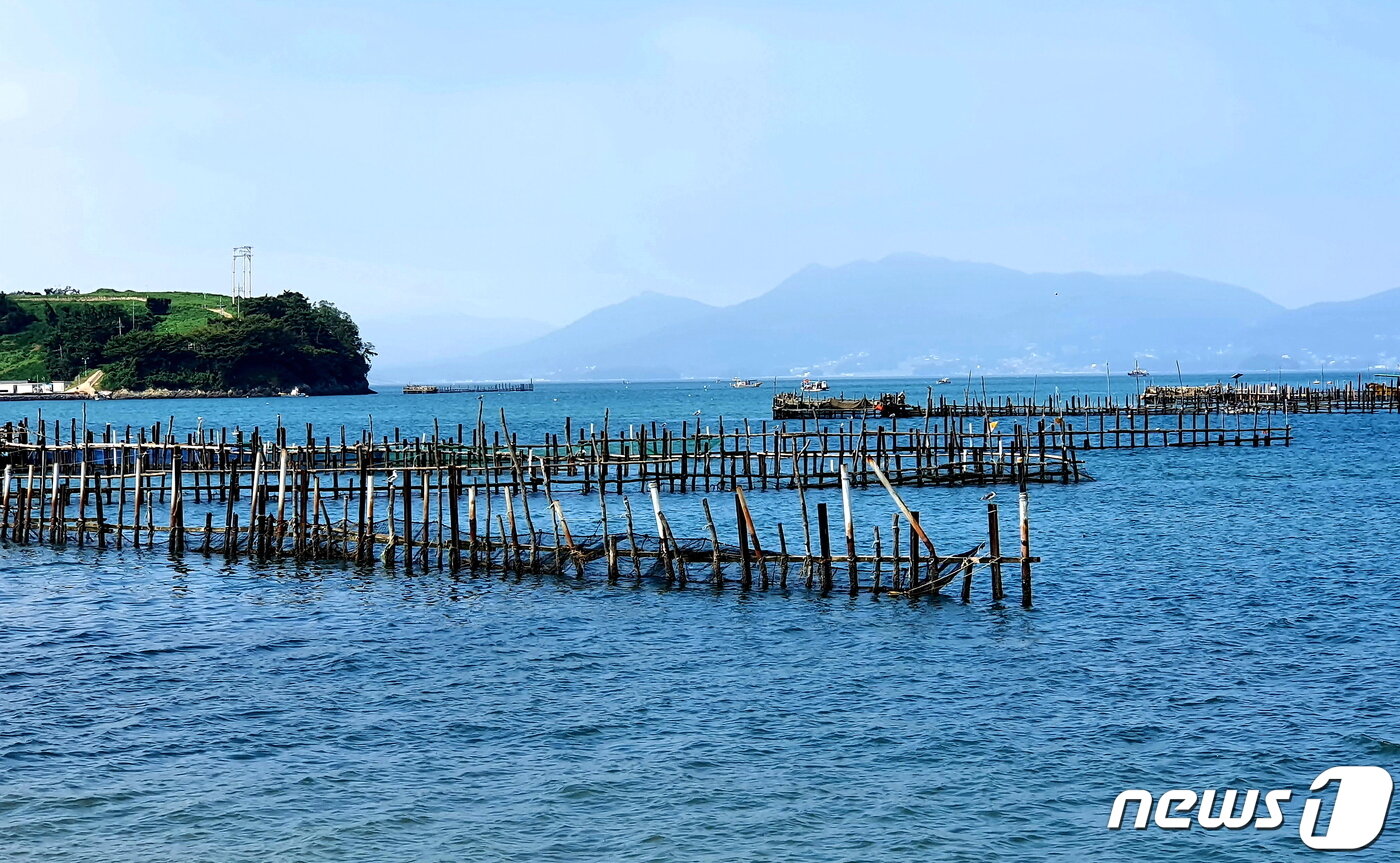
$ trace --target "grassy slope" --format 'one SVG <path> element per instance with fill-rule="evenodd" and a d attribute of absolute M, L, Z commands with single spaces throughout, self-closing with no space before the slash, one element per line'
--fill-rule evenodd
<path fill-rule="evenodd" d="M 180 292 L 130 292 L 102 289 L 91 293 L 67 296 L 32 296 L 10 295 L 15 301 L 28 304 L 32 312 L 41 316 L 43 301 L 51 302 L 55 307 L 67 303 L 129 303 L 142 306 L 147 298 L 171 299 L 170 311 L 156 326 L 156 332 L 180 334 L 198 329 L 220 315 L 208 309 L 229 305 L 229 299 L 223 295 Z M 49 375 L 43 361 L 43 350 L 39 343 L 35 325 L 22 332 L 0 337 L 0 380 L 48 380 Z"/>

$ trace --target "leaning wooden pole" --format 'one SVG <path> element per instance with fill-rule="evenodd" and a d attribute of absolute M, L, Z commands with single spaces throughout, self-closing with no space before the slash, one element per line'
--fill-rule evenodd
<path fill-rule="evenodd" d="M 742 514 L 742 521 L 741 528 L 747 532 L 754 559 L 758 563 L 760 574 L 760 583 L 761 589 L 767 590 L 769 586 L 769 573 L 766 560 L 756 528 L 742 488 L 736 486 L 735 491 Z"/>
<path fill-rule="evenodd" d="M 876 460 L 872 458 L 866 458 L 867 463 L 881 484 L 891 496 L 896 505 L 929 552 L 935 572 L 939 571 L 940 559 L 933 543 L 890 482 Z"/>

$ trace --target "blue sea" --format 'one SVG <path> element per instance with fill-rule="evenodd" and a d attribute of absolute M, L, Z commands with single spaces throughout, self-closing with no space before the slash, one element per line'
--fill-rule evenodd
<path fill-rule="evenodd" d="M 1298 816 L 1313 776 L 1334 765 L 1379 765 L 1400 774 L 1399 415 L 1293 415 L 1294 446 L 1087 452 L 1091 484 L 1032 488 L 1037 597 L 1034 609 L 992 606 L 981 583 L 971 604 L 833 595 L 586 583 L 549 576 L 454 575 L 325 564 L 264 566 L 152 552 L 0 548 L 0 857 L 7 861 L 657 861 L 1275 861 L 1314 857 L 1298 838 Z M 27 416 L 88 425 L 273 426 L 339 437 L 339 425 L 413 436 L 475 423 L 479 404 L 493 429 L 503 406 L 521 440 L 590 423 L 719 423 L 765 420 L 773 386 L 742 391 L 717 382 L 540 385 L 530 394 L 6 404 L 0 422 Z M 1294 789 L 1281 830 L 1106 830 L 1110 804 L 1123 789 Z M 972 546 L 984 530 L 983 488 L 925 488 L 905 492 L 940 546 Z M 1137 386 L 1125 376 L 957 380 L 939 394 L 1120 394 Z M 751 492 L 749 500 L 763 525 L 795 516 L 792 491 Z M 858 530 L 889 525 L 890 501 L 879 489 L 857 492 Z M 849 394 L 899 390 L 922 402 L 928 381 L 845 381 L 832 386 Z M 700 536 L 696 494 L 666 499 L 676 532 Z M 1392 827 L 1354 860 L 1395 856 L 1400 830 Z M 594 507 L 584 498 L 564 502 L 582 517 Z"/>

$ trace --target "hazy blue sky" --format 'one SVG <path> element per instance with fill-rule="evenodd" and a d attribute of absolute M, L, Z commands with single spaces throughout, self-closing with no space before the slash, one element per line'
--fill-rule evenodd
<path fill-rule="evenodd" d="M 809 262 L 833 264 L 905 250 L 1031 269 L 1124 272 L 1169 269 L 1241 284 L 1287 304 L 1363 295 L 1400 284 L 1400 3 L 1319 3 L 506 3 L 0 2 L 0 289 L 57 285 L 226 290 L 231 246 L 254 244 L 260 288 L 298 288 L 362 314 L 398 313 L 416 298 L 472 312 L 563 320 L 647 288 L 724 303 L 755 295 Z"/>

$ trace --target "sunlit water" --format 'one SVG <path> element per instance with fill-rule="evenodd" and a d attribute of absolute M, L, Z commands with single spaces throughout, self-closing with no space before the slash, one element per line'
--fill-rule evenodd
<path fill-rule="evenodd" d="M 230 567 L 192 555 L 175 564 L 159 552 L 0 551 L 0 850 L 8 861 L 484 860 L 559 861 L 1277 860 L 1307 857 L 1295 824 L 1309 780 L 1336 764 L 1400 766 L 1394 525 L 1400 416 L 1295 416 L 1296 446 L 1089 453 L 1093 484 L 1032 489 L 1038 571 L 1036 608 L 849 597 L 588 584 L 552 577 L 451 576 L 335 566 Z M 177 426 L 316 422 L 320 434 L 356 433 L 373 412 L 377 433 L 419 434 L 476 418 L 475 396 L 383 396 L 362 398 L 88 403 L 89 428 L 176 418 Z M 771 392 L 689 384 L 552 386 L 483 400 L 488 419 L 504 404 L 522 438 L 578 422 L 680 421 L 763 418 Z M 1125 788 L 1295 788 L 1282 831 L 1107 831 L 1110 802 Z M 941 544 L 980 540 L 983 488 L 908 490 Z M 1103 393 L 1102 379 L 988 380 L 990 391 Z M 750 494 L 762 522 L 793 517 L 791 492 Z M 860 528 L 888 523 L 889 501 L 867 489 L 856 498 Z M 678 532 L 695 534 L 694 495 L 668 498 Z M 1359 858 L 1393 855 L 1400 842 L 1394 827 Z M 81 417 L 82 404 L 46 404 L 45 420 Z M 921 401 L 925 382 L 894 384 Z M 875 392 L 879 384 L 841 383 L 846 392 Z M 587 499 L 565 502 L 584 518 Z M 35 412 L 14 404 L 5 419 Z"/>

